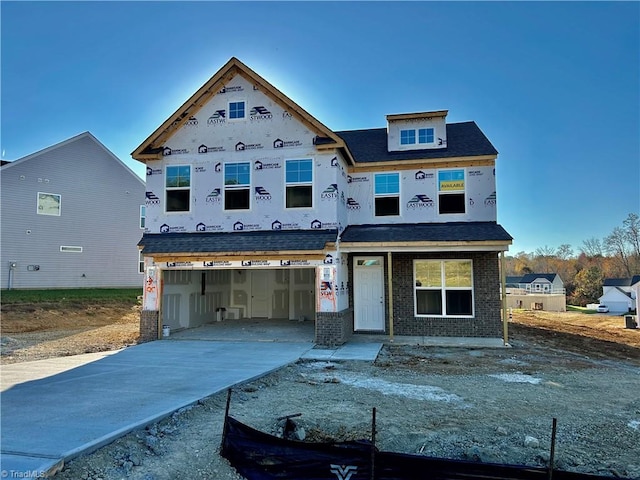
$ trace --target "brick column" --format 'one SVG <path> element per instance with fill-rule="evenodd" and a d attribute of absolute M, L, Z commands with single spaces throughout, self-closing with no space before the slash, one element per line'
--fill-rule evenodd
<path fill-rule="evenodd" d="M 315 342 L 319 345 L 332 347 L 346 343 L 353 333 L 353 310 L 350 308 L 339 312 L 316 312 L 315 333 Z"/>
<path fill-rule="evenodd" d="M 144 342 L 153 341 L 159 339 L 159 311 L 155 310 L 142 310 L 140 317 L 140 337 L 139 339 L 140 343 Z"/>

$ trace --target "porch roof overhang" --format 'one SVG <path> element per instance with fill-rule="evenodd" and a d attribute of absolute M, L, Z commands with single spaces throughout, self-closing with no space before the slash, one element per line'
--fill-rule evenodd
<path fill-rule="evenodd" d="M 138 245 L 146 256 L 151 256 L 157 259 L 206 259 L 231 257 L 238 258 L 242 257 L 295 255 L 300 257 L 323 256 L 328 244 L 335 243 L 338 233 L 337 229 L 317 229 L 315 230 L 285 230 L 221 232 L 144 234 Z"/>
<path fill-rule="evenodd" d="M 506 251 L 512 242 L 512 238 L 503 227 L 495 222 L 454 222 L 450 223 L 394 224 L 384 225 L 351 225 L 341 234 L 339 247 L 342 252 L 371 252 L 375 250 L 387 252 L 428 252 L 451 251 Z"/>

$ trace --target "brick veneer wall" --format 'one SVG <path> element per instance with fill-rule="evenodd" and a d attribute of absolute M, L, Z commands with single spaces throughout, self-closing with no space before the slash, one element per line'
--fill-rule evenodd
<path fill-rule="evenodd" d="M 353 332 L 353 310 L 351 308 L 338 312 L 316 312 L 315 329 L 315 343 L 325 346 L 334 346 L 341 345 L 347 342 Z"/>
<path fill-rule="evenodd" d="M 146 342 L 156 340 L 159 338 L 159 311 L 155 310 L 142 310 L 140 317 L 140 335 L 139 342 Z"/>
<path fill-rule="evenodd" d="M 393 260 L 394 329 L 394 333 L 398 335 L 478 337 L 489 337 L 498 338 L 502 336 L 499 261 L 497 252 L 452 253 L 437 254 L 393 254 Z M 413 259 L 471 259 L 473 263 L 474 295 L 475 318 L 462 318 L 414 317 Z"/>
<path fill-rule="evenodd" d="M 452 252 L 448 253 L 418 254 L 392 254 L 394 335 L 425 336 L 478 337 L 501 338 L 502 334 L 499 263 L 498 252 Z M 475 318 L 414 317 L 413 259 L 471 259 L 473 263 Z M 370 255 L 384 255 L 384 273 L 385 309 L 388 304 L 388 265 L 386 252 L 380 253 L 371 252 Z M 353 254 L 349 258 L 349 301 L 353 306 Z M 389 333 L 389 323 L 388 312 L 385 310 L 385 333 Z"/>

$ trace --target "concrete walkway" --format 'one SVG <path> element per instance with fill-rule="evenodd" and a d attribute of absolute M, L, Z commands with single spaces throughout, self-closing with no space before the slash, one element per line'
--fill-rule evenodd
<path fill-rule="evenodd" d="M 115 352 L 106 352 L 1 366 L 0 373 L 2 382 L 0 475 L 5 478 L 34 478 L 57 468 L 67 461 L 81 454 L 90 452 L 134 430 L 155 422 L 198 400 L 260 377 L 301 358 L 308 360 L 375 360 L 383 343 L 354 344 L 334 349 L 315 349 L 312 342 L 270 342 L 243 342 L 173 339 L 146 343 Z"/>

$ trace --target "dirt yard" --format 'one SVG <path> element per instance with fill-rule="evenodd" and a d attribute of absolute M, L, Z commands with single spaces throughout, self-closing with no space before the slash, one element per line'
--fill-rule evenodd
<path fill-rule="evenodd" d="M 377 407 L 377 444 L 380 449 L 453 458 L 543 466 L 548 465 L 552 419 L 557 418 L 556 468 L 585 473 L 640 479 L 640 330 L 625 329 L 623 317 L 574 313 L 516 312 L 510 324 L 510 348 L 479 349 L 429 347 L 393 344 L 384 347 L 376 362 L 300 362 L 234 390 L 230 413 L 245 423 L 270 433 L 279 433 L 278 416 L 301 413 L 296 420 L 306 440 L 370 438 L 371 408 Z M 180 411 L 158 423 L 132 433 L 95 452 L 72 460 L 54 477 L 66 480 L 130 479 L 153 480 L 182 478 L 197 479 L 241 479 L 218 453 L 226 394 L 221 393 Z M 133 307 L 57 310 L 31 306 L 2 309 L 2 362 L 10 363 L 124 347 L 137 342 L 139 312 Z"/>

